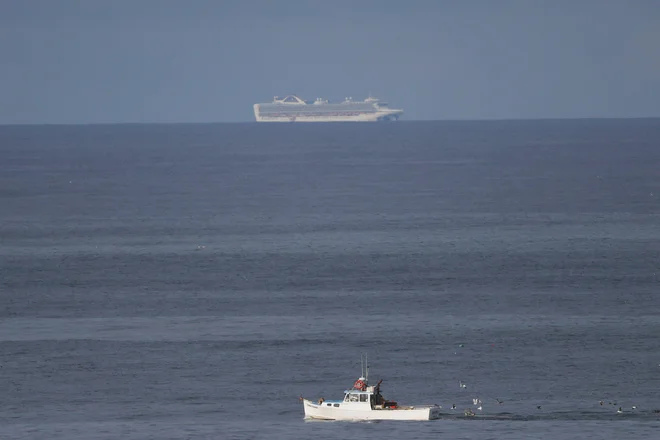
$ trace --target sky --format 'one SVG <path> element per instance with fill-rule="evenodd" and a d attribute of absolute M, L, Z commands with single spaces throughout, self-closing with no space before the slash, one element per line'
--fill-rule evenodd
<path fill-rule="evenodd" d="M 147 122 L 236 122 L 253 121 L 252 104 L 294 93 L 309 101 L 319 97 L 335 101 L 376 96 L 405 111 L 403 120 L 435 120 L 621 117 L 660 117 L 660 0 L 430 0 L 179 0 L 0 0 L 0 124 L 57 124 Z"/>

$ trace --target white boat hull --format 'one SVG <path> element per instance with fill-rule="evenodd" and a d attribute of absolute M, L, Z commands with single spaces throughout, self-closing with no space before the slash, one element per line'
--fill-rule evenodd
<path fill-rule="evenodd" d="M 412 406 L 398 407 L 394 409 L 372 409 L 368 406 L 365 408 L 357 408 L 345 405 L 335 406 L 327 406 L 327 403 L 318 404 L 306 399 L 303 399 L 304 410 L 306 419 L 329 420 L 359 421 L 376 420 L 400 420 L 419 421 L 432 420 L 440 418 L 440 406 Z"/>

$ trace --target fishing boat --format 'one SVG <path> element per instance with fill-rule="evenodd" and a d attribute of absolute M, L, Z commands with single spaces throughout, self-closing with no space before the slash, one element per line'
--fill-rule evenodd
<path fill-rule="evenodd" d="M 374 386 L 369 385 L 368 378 L 368 368 L 365 357 L 361 376 L 356 380 L 351 388 L 344 391 L 343 400 L 326 400 L 322 398 L 315 401 L 300 397 L 303 403 L 305 416 L 306 419 L 358 421 L 379 420 L 404 420 L 419 421 L 439 419 L 441 407 L 437 405 L 401 405 L 397 402 L 385 399 L 381 393 L 381 387 L 382 379 Z"/>

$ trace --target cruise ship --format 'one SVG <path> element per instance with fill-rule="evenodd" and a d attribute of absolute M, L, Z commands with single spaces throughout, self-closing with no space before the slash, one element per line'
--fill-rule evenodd
<path fill-rule="evenodd" d="M 276 96 L 271 103 L 262 103 L 254 104 L 254 114 L 257 122 L 360 122 L 391 121 L 396 120 L 403 114 L 403 110 L 389 108 L 387 103 L 370 96 L 363 101 L 354 101 L 349 97 L 340 103 L 330 103 L 326 100 L 318 98 L 314 101 L 305 101 L 295 95 L 289 95 L 282 98 Z"/>

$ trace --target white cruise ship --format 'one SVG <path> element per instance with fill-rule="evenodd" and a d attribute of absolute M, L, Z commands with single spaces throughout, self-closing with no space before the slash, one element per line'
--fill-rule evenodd
<path fill-rule="evenodd" d="M 360 122 L 391 121 L 396 120 L 403 114 L 403 110 L 389 108 L 388 104 L 370 96 L 363 101 L 353 101 L 352 98 L 346 98 L 342 103 L 331 103 L 318 97 L 315 101 L 306 102 L 293 94 L 282 98 L 276 96 L 271 103 L 263 103 L 253 104 L 256 122 Z"/>

